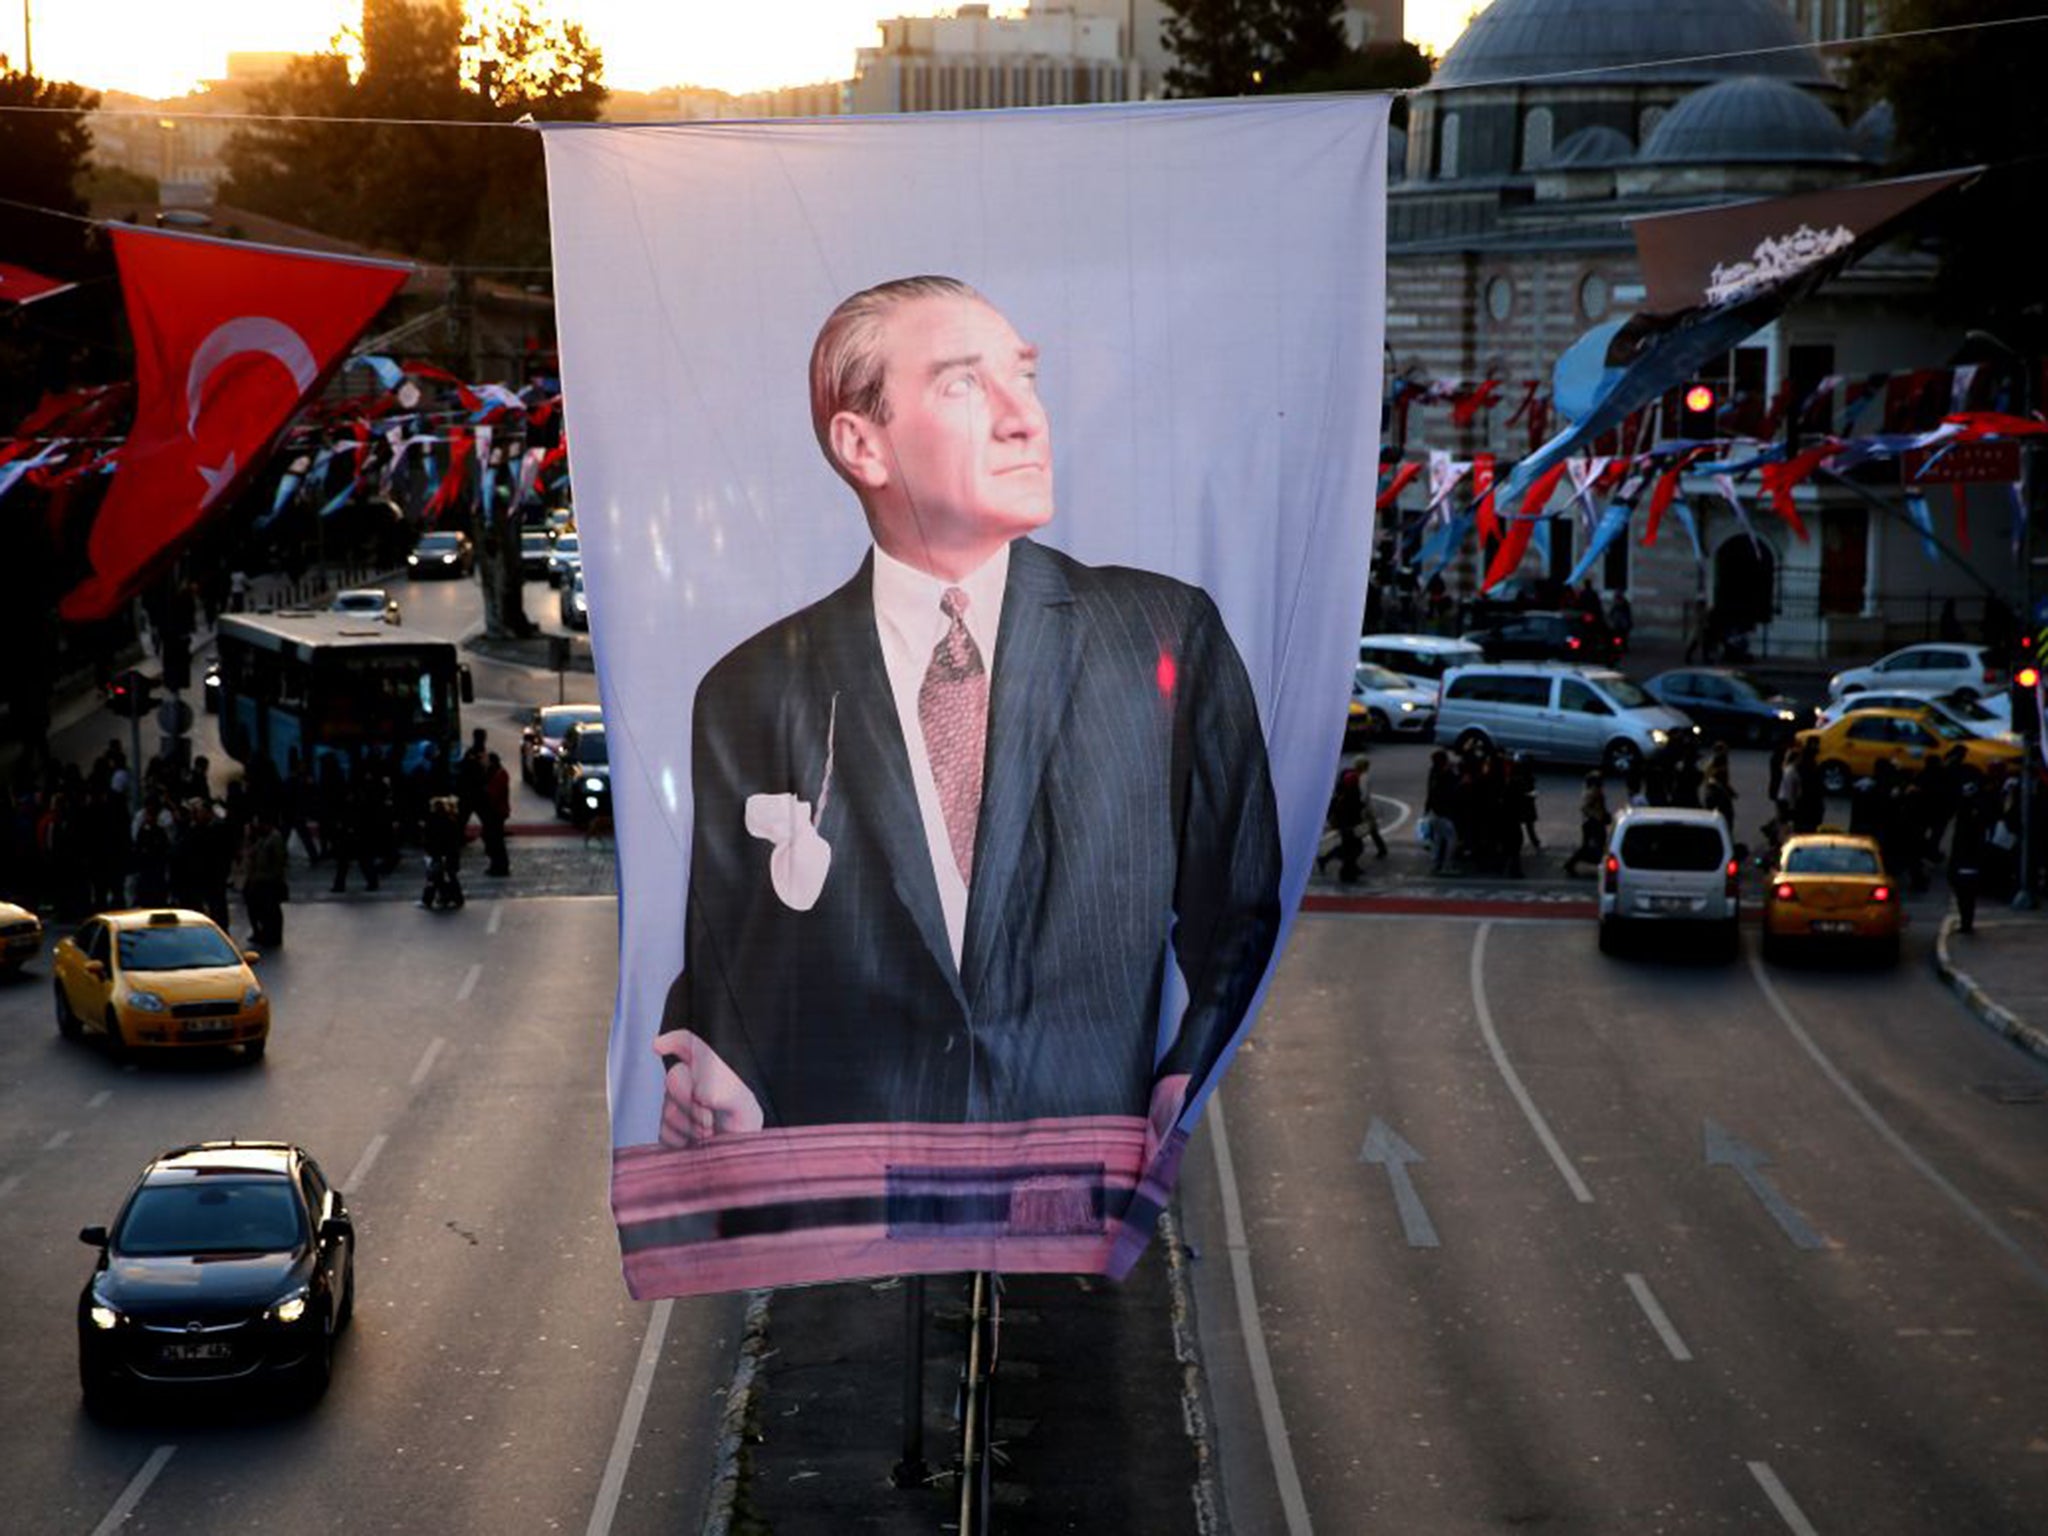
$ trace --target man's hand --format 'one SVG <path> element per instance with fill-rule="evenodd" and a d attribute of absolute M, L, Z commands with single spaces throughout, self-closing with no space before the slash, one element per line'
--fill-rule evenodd
<path fill-rule="evenodd" d="M 1160 1079 L 1153 1088 L 1149 1109 L 1142 1167 L 1149 1170 L 1183 1109 L 1190 1076 L 1184 1073 L 1169 1075 Z"/>
<path fill-rule="evenodd" d="M 699 1037 L 685 1028 L 660 1035 L 653 1041 L 655 1051 L 667 1064 L 659 1140 L 669 1147 L 694 1147 L 716 1135 L 760 1131 L 765 1121 L 758 1099 L 741 1078 Z"/>

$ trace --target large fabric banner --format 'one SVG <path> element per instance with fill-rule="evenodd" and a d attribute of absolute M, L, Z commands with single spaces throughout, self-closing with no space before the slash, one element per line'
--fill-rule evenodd
<path fill-rule="evenodd" d="M 1313 858 L 1337 762 L 1365 585 L 1378 466 L 1387 101 L 1357 98 L 1155 105 L 764 123 L 545 129 L 570 453 L 608 745 L 622 889 L 620 985 L 609 1038 L 615 1205 L 629 1289 L 639 1297 L 967 1268 L 1126 1273 L 1172 1187 L 1187 1133 L 1251 1020 Z"/>

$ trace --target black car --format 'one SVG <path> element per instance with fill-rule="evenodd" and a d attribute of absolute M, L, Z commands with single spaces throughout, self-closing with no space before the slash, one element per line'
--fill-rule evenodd
<path fill-rule="evenodd" d="M 1692 718 L 1708 741 L 1720 740 L 1732 744 L 1776 745 L 1790 740 L 1795 733 L 1813 726 L 1813 710 L 1778 694 L 1739 668 L 1701 667 L 1667 671 L 1647 681 L 1643 688 L 1660 702 Z"/>
<path fill-rule="evenodd" d="M 408 575 L 413 578 L 442 577 L 466 577 L 471 574 L 474 564 L 474 547 L 467 534 L 454 530 L 434 530 L 424 533 L 407 560 Z"/>
<path fill-rule="evenodd" d="M 608 756 L 604 723 L 599 721 L 572 723 L 565 732 L 555 763 L 555 807 L 557 815 L 585 828 L 597 822 L 608 822 L 611 816 Z"/>
<path fill-rule="evenodd" d="M 312 1400 L 328 1386 L 335 1340 L 353 1312 L 354 1231 L 343 1198 L 304 1149 L 281 1142 L 229 1141 L 180 1146 L 149 1163 L 111 1227 L 84 1227 L 79 1238 L 99 1250 L 99 1262 L 79 1298 L 77 1318 L 81 1386 L 88 1411 L 113 1412 L 137 1392 L 238 1386 L 291 1388 Z"/>
<path fill-rule="evenodd" d="M 1488 661 L 1547 660 L 1603 665 L 1611 664 L 1619 655 L 1619 642 L 1602 618 L 1585 610 L 1531 610 L 1500 618 L 1491 623 L 1466 630 L 1461 638 L 1478 645 Z"/>
<path fill-rule="evenodd" d="M 553 544 L 545 531 L 530 531 L 520 533 L 520 565 L 522 579 L 541 579 L 549 576 Z"/>

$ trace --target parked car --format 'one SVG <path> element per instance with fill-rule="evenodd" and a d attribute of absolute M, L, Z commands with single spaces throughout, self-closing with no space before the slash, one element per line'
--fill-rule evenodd
<path fill-rule="evenodd" d="M 1802 750 L 1809 739 L 1816 743 L 1822 783 L 1828 794 L 1846 794 L 1855 780 L 1874 772 L 1878 761 L 1889 761 L 1901 768 L 1916 771 L 1933 757 L 1945 755 L 1952 747 L 1962 746 L 1969 764 L 1982 772 L 1998 762 L 2016 768 L 2024 754 L 2018 744 L 1976 737 L 1922 707 L 1914 710 L 1880 709 L 1850 712 L 1827 727 L 1799 733 L 1795 740 Z"/>
<path fill-rule="evenodd" d="M 289 1386 L 310 1400 L 325 1391 L 330 1378 L 335 1340 L 353 1314 L 355 1233 L 343 1196 L 304 1149 L 284 1142 L 228 1141 L 179 1146 L 149 1161 L 110 1226 L 86 1226 L 78 1234 L 99 1256 L 76 1306 L 80 1381 L 87 1409 L 99 1415 L 117 1411 L 141 1390 L 167 1394 L 210 1388 Z"/>
<path fill-rule="evenodd" d="M 1781 958 L 1795 941 L 1808 947 L 1859 944 L 1871 948 L 1888 963 L 1898 960 L 1904 916 L 1898 888 L 1884 868 L 1879 844 L 1872 838 L 1833 832 L 1790 836 L 1781 846 L 1767 887 L 1762 946 L 1765 959 Z"/>
<path fill-rule="evenodd" d="M 565 735 L 572 725 L 602 720 L 602 709 L 598 704 L 561 704 L 537 707 L 522 728 L 520 746 L 520 769 L 524 781 L 545 793 L 552 793 L 555 786 L 555 766 Z"/>
<path fill-rule="evenodd" d="M 528 530 L 520 534 L 520 569 L 522 580 L 549 578 L 553 546 L 548 534 L 539 530 Z"/>
<path fill-rule="evenodd" d="M 0 971 L 13 972 L 41 953 L 44 937 L 43 925 L 35 912 L 11 902 L 0 901 Z"/>
<path fill-rule="evenodd" d="M 1739 859 L 1720 814 L 1695 808 L 1631 807 L 1616 818 L 1602 863 L 1598 901 L 1600 949 L 1613 954 L 1625 931 L 1665 924 L 1709 925 L 1719 947 L 1731 959 L 1739 949 Z"/>
<path fill-rule="evenodd" d="M 2011 740 L 2009 695 L 1997 697 L 2003 711 L 1987 707 L 1989 702 L 1954 692 L 1943 694 L 1921 690 L 1876 689 L 1850 693 L 1821 707 L 1814 724 L 1824 728 L 1847 714 L 1877 709 L 1920 710 L 1924 709 L 1973 736 L 1993 740 Z"/>
<path fill-rule="evenodd" d="M 1741 670 L 1733 668 L 1703 667 L 1666 671 L 1642 684 L 1651 697 L 1683 714 L 1700 727 L 1705 738 L 1736 744 L 1777 745 L 1814 723 L 1814 710 L 1797 704 Z"/>
<path fill-rule="evenodd" d="M 264 1056 L 271 1022 L 269 999 L 253 971 L 256 953 L 237 949 L 223 930 L 203 913 L 180 908 L 106 911 L 89 917 L 53 948 L 56 1027 L 67 1037 L 98 1033 L 117 1055 L 135 1048 L 217 1048 L 237 1045 L 251 1063 Z"/>
<path fill-rule="evenodd" d="M 1579 609 L 1543 611 L 1532 610 L 1466 631 L 1462 638 L 1480 647 L 1488 661 L 1552 660 L 1586 664 L 1610 664 L 1621 650 L 1617 639 L 1601 617 Z"/>
<path fill-rule="evenodd" d="M 1409 738 L 1427 741 L 1432 733 L 1436 710 L 1436 689 L 1422 686 L 1405 676 L 1373 663 L 1360 663 L 1355 670 L 1346 734 L 1347 747 L 1362 739 L 1383 740 Z"/>
<path fill-rule="evenodd" d="M 1477 646 L 1462 640 L 1430 635 L 1385 633 L 1362 636 L 1359 643 L 1359 663 L 1381 666 L 1408 679 L 1417 685 L 1433 690 L 1445 672 L 1453 667 L 1480 663 L 1486 659 Z"/>
<path fill-rule="evenodd" d="M 330 606 L 333 613 L 396 625 L 403 621 L 398 601 L 381 588 L 345 589 L 336 594 Z"/>
<path fill-rule="evenodd" d="M 604 722 L 600 720 L 574 723 L 565 731 L 556 761 L 554 794 L 556 815 L 584 828 L 610 817 L 609 765 Z"/>
<path fill-rule="evenodd" d="M 467 534 L 454 530 L 435 530 L 423 534 L 407 560 L 408 574 L 415 578 L 448 576 L 465 577 L 472 573 L 474 562 L 474 548 Z"/>
<path fill-rule="evenodd" d="M 569 530 L 556 535 L 550 548 L 546 568 L 547 577 L 551 584 L 558 587 L 565 585 L 570 575 L 581 568 L 580 539 L 576 532 Z"/>
<path fill-rule="evenodd" d="M 1878 688 L 1931 690 L 1939 693 L 1965 689 L 1973 695 L 2001 691 L 2007 686 L 2008 676 L 1985 646 L 1940 641 L 1899 649 L 1873 663 L 1835 673 L 1828 683 L 1829 698 L 1836 699 L 1850 693 Z"/>
<path fill-rule="evenodd" d="M 587 631 L 589 627 L 588 606 L 584 575 L 579 564 L 562 589 L 559 600 L 560 621 L 565 627 Z"/>
<path fill-rule="evenodd" d="M 1522 751 L 1540 759 L 1597 764 L 1612 773 L 1625 773 L 1648 760 L 1670 753 L 1687 740 L 1698 743 L 1699 729 L 1683 716 L 1658 702 L 1616 671 L 1539 662 L 1470 665 L 1452 670 L 1443 678 L 1434 733 L 1436 741 L 1453 743 L 1461 752 L 1484 746 Z"/>

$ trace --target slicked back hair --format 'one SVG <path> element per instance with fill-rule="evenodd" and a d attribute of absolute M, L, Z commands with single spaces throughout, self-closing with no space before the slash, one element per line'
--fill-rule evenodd
<path fill-rule="evenodd" d="M 853 294 L 841 302 L 828 317 L 815 340 L 809 367 L 810 400 L 814 434 L 833 469 L 859 489 L 832 449 L 829 424 L 840 411 L 853 411 L 881 425 L 889 421 L 880 333 L 889 314 L 900 304 L 924 298 L 948 297 L 987 302 L 976 290 L 955 277 L 923 275 L 890 280 Z"/>

